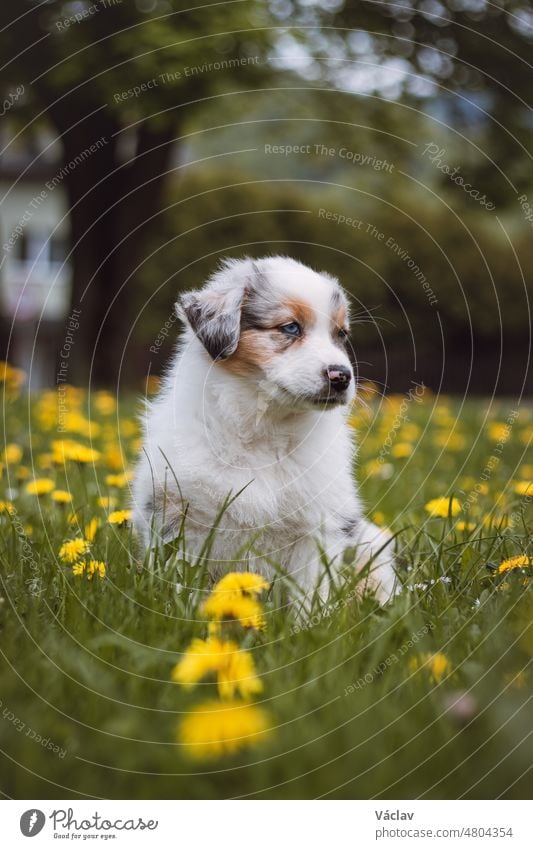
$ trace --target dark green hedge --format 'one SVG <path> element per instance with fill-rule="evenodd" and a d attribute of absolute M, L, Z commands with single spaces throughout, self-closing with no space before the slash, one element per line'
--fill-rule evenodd
<path fill-rule="evenodd" d="M 517 213 L 502 219 L 455 194 L 437 196 L 396 175 L 385 181 L 386 197 L 357 190 L 357 186 L 340 186 L 300 180 L 262 181 L 240 174 L 197 170 L 182 181 L 173 184 L 167 206 L 139 274 L 139 317 L 135 335 L 156 372 L 170 351 L 176 325 L 168 329 L 168 341 L 164 341 L 156 357 L 148 351 L 170 315 L 178 291 L 201 285 L 221 257 L 285 253 L 337 275 L 354 299 L 354 312 L 361 314 L 353 331 L 356 349 L 417 351 L 417 357 L 442 356 L 442 345 L 450 356 L 469 352 L 472 335 L 478 348 L 500 347 L 501 333 L 509 345 L 528 346 L 530 313 L 524 277 L 533 264 L 533 238 L 529 225 Z M 452 201 L 464 204 L 453 209 Z"/>

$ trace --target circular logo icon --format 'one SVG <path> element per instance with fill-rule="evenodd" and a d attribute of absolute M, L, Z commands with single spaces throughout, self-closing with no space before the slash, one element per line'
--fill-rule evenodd
<path fill-rule="evenodd" d="M 23 813 L 20 819 L 20 828 L 23 835 L 27 837 L 33 837 L 40 833 L 45 824 L 46 819 L 45 815 L 41 810 L 35 809 L 30 809 Z"/>

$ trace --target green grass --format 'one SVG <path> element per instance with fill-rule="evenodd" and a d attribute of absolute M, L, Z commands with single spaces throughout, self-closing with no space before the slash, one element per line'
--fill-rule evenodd
<path fill-rule="evenodd" d="M 0 499 L 11 499 L 17 513 L 0 515 L 0 652 L 1 672 L 0 743 L 5 759 L 0 790 L 15 798 L 107 797 L 122 798 L 345 798 L 484 798 L 526 798 L 531 786 L 533 716 L 532 709 L 533 597 L 525 569 L 499 575 L 496 568 L 507 557 L 533 554 L 531 502 L 520 486 L 533 478 L 526 453 L 533 431 L 533 410 L 523 405 L 499 450 L 496 423 L 512 418 L 513 402 L 437 400 L 426 392 L 422 401 L 374 400 L 357 415 L 361 444 L 358 473 L 369 514 L 399 533 L 401 594 L 381 609 L 368 591 L 359 599 L 353 574 L 322 605 L 317 601 L 307 622 L 298 621 L 285 603 L 283 583 L 277 581 L 264 602 L 267 624 L 265 632 L 241 632 L 243 645 L 251 650 L 265 689 L 257 701 L 270 713 L 274 729 L 263 744 L 227 758 L 198 764 L 177 741 L 176 728 L 189 709 L 216 692 L 209 680 L 189 692 L 170 682 L 171 670 L 193 638 L 207 635 L 198 607 L 206 592 L 206 573 L 174 557 L 151 571 L 135 563 L 130 529 L 105 525 L 106 510 L 97 504 L 98 495 L 113 494 L 125 505 L 128 491 L 105 484 L 106 475 L 117 470 L 119 448 L 130 463 L 139 445 L 132 419 L 133 401 L 125 402 L 118 415 L 102 397 L 72 396 L 71 438 L 89 445 L 87 418 L 100 425 L 92 443 L 101 453 L 95 468 L 72 462 L 54 465 L 49 453 L 57 434 L 54 396 L 8 400 L 4 407 L 5 440 L 24 449 L 24 457 L 4 467 Z M 108 564 L 105 579 L 78 577 L 56 557 L 63 540 L 76 536 L 77 526 L 68 522 L 72 508 L 81 528 L 96 515 L 103 523 L 93 542 L 92 556 Z M 54 505 L 49 494 L 39 498 L 25 492 L 24 468 L 73 493 L 73 508 Z M 431 519 L 423 505 L 431 498 L 453 494 L 470 504 L 468 515 Z M 443 654 L 448 665 L 436 681 L 430 656 Z M 499 459 L 485 481 L 481 478 L 491 455 Z M 56 753 L 35 739 L 36 734 L 60 748 Z M 459 531 L 455 522 L 466 519 L 475 526 Z M 478 483 L 486 484 L 474 500 Z"/>

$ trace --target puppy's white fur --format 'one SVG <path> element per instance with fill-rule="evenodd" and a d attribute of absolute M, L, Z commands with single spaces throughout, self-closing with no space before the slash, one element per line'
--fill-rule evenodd
<path fill-rule="evenodd" d="M 353 371 L 338 334 L 347 317 L 347 301 L 336 280 L 283 256 L 256 260 L 226 261 L 201 290 L 183 295 L 177 307 L 187 326 L 157 398 L 148 406 L 144 423 L 144 449 L 134 480 L 134 526 L 147 549 L 157 538 L 169 541 L 177 535 L 186 510 L 185 535 L 188 553 L 198 555 L 226 497 L 239 492 L 222 516 L 210 553 L 213 573 L 246 567 L 272 575 L 272 561 L 286 569 L 307 593 L 313 591 L 324 572 L 320 549 L 337 569 L 346 547 L 357 546 L 357 567 L 364 566 L 372 556 L 370 579 L 382 601 L 390 596 L 395 582 L 388 534 L 365 520 L 352 471 L 354 447 L 345 414 L 354 394 L 354 380 L 342 391 L 332 391 L 325 369 L 334 366 Z M 297 338 L 287 334 L 296 320 L 301 331 Z M 324 579 L 319 590 L 325 596 L 328 586 Z"/>

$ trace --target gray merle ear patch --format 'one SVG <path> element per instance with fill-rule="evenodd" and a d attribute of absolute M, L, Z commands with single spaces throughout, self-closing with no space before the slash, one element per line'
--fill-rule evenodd
<path fill-rule="evenodd" d="M 189 292 L 182 295 L 179 299 L 177 305 L 178 313 L 184 317 L 213 360 L 225 359 L 235 352 L 240 338 L 241 308 L 244 292 L 240 290 L 232 290 L 224 292 L 206 289 L 195 292 Z"/>

